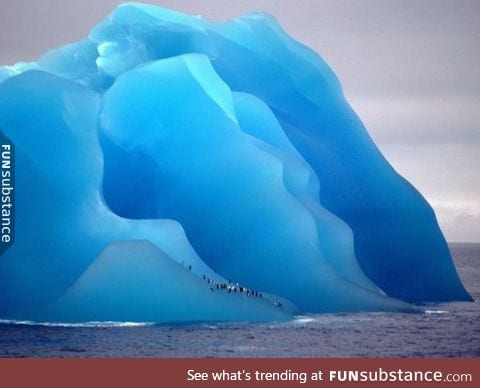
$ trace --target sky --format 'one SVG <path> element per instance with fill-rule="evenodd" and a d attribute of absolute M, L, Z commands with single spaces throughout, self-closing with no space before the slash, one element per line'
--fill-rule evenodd
<path fill-rule="evenodd" d="M 433 206 L 441 227 L 448 241 L 480 242 L 480 0 L 286 0 L 149 0 L 149 2 L 219 22 L 252 11 L 265 11 L 274 15 L 288 33 L 317 51 L 333 69 L 339 78 L 349 102 L 360 117 L 378 146 L 396 170 L 413 183 Z M 48 49 L 80 39 L 121 1 L 113 0 L 0 0 L 0 64 L 12 64 L 20 60 L 33 60 Z"/>

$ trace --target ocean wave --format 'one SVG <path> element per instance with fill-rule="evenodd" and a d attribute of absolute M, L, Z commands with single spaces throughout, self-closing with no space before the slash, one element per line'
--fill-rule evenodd
<path fill-rule="evenodd" d="M 41 322 L 25 320 L 14 320 L 0 319 L 0 325 L 8 325 L 31 326 L 60 327 L 71 327 L 76 328 L 87 327 L 91 328 L 92 327 L 106 328 L 107 327 L 138 327 L 151 326 L 156 324 L 153 322 L 129 322 L 107 321 L 100 321 L 78 322 L 74 323 L 58 322 Z"/>
<path fill-rule="evenodd" d="M 440 310 L 425 310 L 425 313 L 428 314 L 448 314 L 449 312 L 450 311 Z"/>

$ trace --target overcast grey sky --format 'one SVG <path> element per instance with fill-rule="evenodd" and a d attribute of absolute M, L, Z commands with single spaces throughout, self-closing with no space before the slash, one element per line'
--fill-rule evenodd
<path fill-rule="evenodd" d="M 151 0 L 145 1 L 219 21 L 250 11 L 266 11 L 274 15 L 289 33 L 321 54 L 338 75 L 349 100 L 392 165 L 421 191 L 433 206 L 448 241 L 480 241 L 480 0 L 407 0 L 403 1 L 357 0 Z M 121 1 L 113 0 L 0 0 L 0 64 L 11 64 L 19 60 L 32 60 L 50 48 L 80 39 Z"/>

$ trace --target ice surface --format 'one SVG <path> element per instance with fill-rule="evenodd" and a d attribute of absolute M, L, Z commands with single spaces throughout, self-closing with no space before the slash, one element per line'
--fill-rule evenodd
<path fill-rule="evenodd" d="M 31 71 L 6 80 L 0 87 L 0 120 L 5 133 L 16 145 L 16 212 L 16 242 L 0 259 L 0 309 L 2 316 L 42 320 L 53 318 L 58 321 L 85 320 L 99 310 L 110 311 L 102 304 L 88 316 L 80 303 L 71 305 L 71 310 L 57 311 L 50 315 L 50 310 L 42 310 L 41 306 L 48 305 L 64 294 L 98 256 L 113 242 L 128 240 L 147 240 L 161 249 L 159 256 L 164 262 L 167 258 L 189 270 L 190 275 L 202 280 L 208 290 L 203 276 L 217 283 L 228 282 L 203 263 L 189 244 L 180 225 L 172 220 L 133 220 L 121 218 L 109 210 L 100 193 L 102 174 L 102 155 L 96 130 L 99 98 L 97 94 L 71 81 L 41 71 Z M 287 310 L 267 312 L 268 308 L 276 310 L 272 297 L 266 295 L 257 314 L 255 303 L 247 303 L 245 308 L 234 317 L 246 319 L 246 311 L 250 311 L 250 321 L 265 320 L 269 315 L 274 321 L 288 316 Z M 182 287 L 184 278 L 175 279 L 174 274 L 183 271 L 165 271 L 153 276 L 165 276 L 164 281 L 174 287 Z M 116 317 L 129 316 L 125 311 L 129 305 L 119 294 L 117 305 L 118 311 Z M 223 311 L 231 311 L 233 307 L 227 308 L 222 301 L 218 316 L 205 313 L 209 320 L 226 319 Z M 142 276 L 149 276 L 140 269 L 136 272 L 130 271 L 131 280 L 141 286 Z M 117 280 L 102 287 L 118 287 Z M 127 264 L 132 267 L 132 253 Z M 196 307 L 201 308 L 203 301 L 199 300 Z M 75 309 L 83 314 L 71 315 Z M 284 301 L 283 305 L 291 311 L 289 304 Z M 144 320 L 151 316 L 145 312 Z M 113 270 L 111 276 L 119 276 Z M 228 297 L 219 298 L 228 302 Z"/>
<path fill-rule="evenodd" d="M 146 241 L 126 241 L 110 245 L 87 269 L 65 294 L 54 303 L 42 309 L 39 313 L 39 318 L 51 321 L 65 321 L 69 322 L 94 321 L 158 322 L 169 323 L 191 321 L 257 321 L 262 322 L 290 320 L 293 316 L 284 309 L 275 306 L 271 300 L 225 289 L 219 289 L 191 271 L 186 267 L 174 261 L 158 248 Z"/>
<path fill-rule="evenodd" d="M 268 128 L 284 151 L 272 145 L 270 149 L 258 139 L 242 131 L 236 115 L 231 92 L 214 70 L 206 56 L 199 54 L 189 54 L 151 63 L 121 75 L 105 95 L 100 121 L 103 135 L 126 152 L 146 153 L 155 171 L 148 180 L 155 189 L 151 217 L 177 219 L 185 227 L 189 240 L 203 259 L 228 278 L 237 279 L 247 286 L 285 296 L 303 311 L 342 311 L 398 308 L 399 304 L 380 295 L 377 288 L 365 277 L 355 261 L 342 250 L 342 243 L 351 247 L 352 239 L 348 232 L 341 235 L 343 224 L 321 207 L 314 193 L 318 191 L 318 180 L 285 137 L 270 110 L 260 100 L 240 95 L 236 97 L 242 121 L 248 121 L 244 116 L 258 118 L 260 132 L 262 124 Z M 122 202 L 118 197 L 125 195 L 127 203 L 133 194 L 126 192 L 121 185 L 128 180 L 114 179 L 105 193 L 116 193 L 117 201 Z M 329 264 L 338 257 L 333 255 L 327 261 L 321 245 L 329 249 L 331 245 L 340 250 L 338 262 Z M 125 155 L 105 152 L 106 160 L 122 159 Z M 147 171 L 142 162 L 137 162 L 134 170 Z M 131 205 L 126 216 L 136 216 Z M 335 288 L 335 298 L 329 293 Z M 247 128 L 255 123 L 245 122 Z"/>
<path fill-rule="evenodd" d="M 0 128 L 16 145 L 17 226 L 15 243 L 0 260 L 0 317 L 60 321 L 113 320 L 143 321 L 236 320 L 286 320 L 291 312 L 362 311 L 414 311 L 414 307 L 401 301 L 417 302 L 470 299 L 458 277 L 430 206 L 385 160 L 346 101 L 336 76 L 316 53 L 287 36 L 268 14 L 251 14 L 223 23 L 214 23 L 158 7 L 133 3 L 120 5 L 82 41 L 50 51 L 35 62 L 0 68 Z M 202 276 L 219 284 L 231 282 L 264 293 L 262 300 L 210 290 Z"/>

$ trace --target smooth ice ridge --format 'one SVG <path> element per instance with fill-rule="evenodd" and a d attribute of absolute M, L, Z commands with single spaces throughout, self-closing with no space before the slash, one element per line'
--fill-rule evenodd
<path fill-rule="evenodd" d="M 48 52 L 37 61 L 0 68 L 0 128 L 16 146 L 16 241 L 0 260 L 0 318 L 42 322 L 98 322 L 283 321 L 298 313 L 352 311 L 417 311 L 410 303 L 470 299 L 458 277 L 431 208 L 421 195 L 391 168 L 345 100 L 336 76 L 317 54 L 285 34 L 270 15 L 254 13 L 220 24 L 149 5 L 129 3 L 119 6 L 83 40 Z"/>

